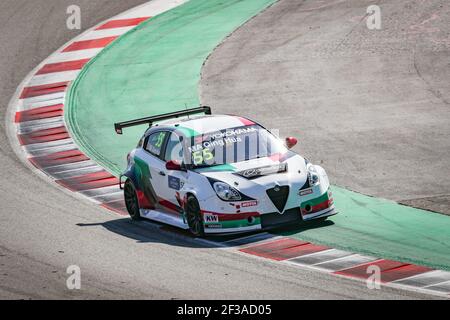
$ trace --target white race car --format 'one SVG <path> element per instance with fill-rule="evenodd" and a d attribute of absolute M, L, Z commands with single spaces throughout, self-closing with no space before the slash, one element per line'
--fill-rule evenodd
<path fill-rule="evenodd" d="M 284 142 L 258 124 L 246 118 L 230 115 L 212 115 L 209 106 L 182 111 L 114 124 L 116 132 L 122 134 L 122 128 L 143 124 L 150 125 L 135 148 L 127 156 L 128 165 L 120 180 L 126 182 L 122 185 L 127 209 L 132 219 L 147 218 L 190 230 L 195 237 L 210 234 L 242 232 L 270 228 L 288 224 L 296 224 L 313 219 L 324 219 L 336 213 L 327 175 L 323 168 L 312 163 L 290 150 L 298 141 L 290 136 Z"/>

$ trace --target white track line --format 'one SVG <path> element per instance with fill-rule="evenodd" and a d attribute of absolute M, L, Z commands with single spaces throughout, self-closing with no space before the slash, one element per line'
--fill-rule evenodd
<path fill-rule="evenodd" d="M 58 103 L 62 99 L 64 100 L 66 93 L 64 92 L 59 92 L 55 93 L 43 95 L 21 99 L 22 103 L 17 106 L 21 109 L 16 110 L 18 111 L 27 110 L 35 108 L 36 103 L 37 104 L 42 104 L 53 105 Z"/>
<path fill-rule="evenodd" d="M 424 289 L 441 292 L 446 294 L 449 295 L 450 291 L 450 281 L 447 281 L 442 283 L 436 284 L 429 286 L 424 287 Z"/>
<path fill-rule="evenodd" d="M 51 106 L 53 105 L 64 104 L 65 101 L 63 96 L 62 98 L 47 100 L 34 102 L 30 103 L 25 103 L 27 102 L 22 100 L 22 99 L 18 101 L 17 107 L 17 111 L 22 111 L 29 110 L 41 107 Z"/>
<path fill-rule="evenodd" d="M 97 30 L 88 33 L 80 37 L 78 40 L 79 41 L 91 40 L 104 38 L 108 37 L 117 36 L 117 37 L 122 35 L 134 28 L 136 27 L 132 26 L 130 27 L 124 27 L 107 29 Z"/>
<path fill-rule="evenodd" d="M 316 265 L 320 263 L 324 263 L 343 258 L 349 256 L 353 255 L 354 253 L 336 249 L 329 249 L 305 255 L 298 257 L 289 259 L 291 262 L 306 265 Z"/>
<path fill-rule="evenodd" d="M 120 189 L 120 191 L 103 195 L 100 195 L 98 196 L 92 198 L 100 202 L 104 203 L 116 201 L 124 199 L 124 196 L 122 191 Z"/>
<path fill-rule="evenodd" d="M 328 261 L 315 264 L 312 266 L 319 268 L 330 271 L 330 272 L 334 272 L 357 266 L 363 264 L 378 261 L 382 259 L 363 255 L 359 254 L 351 254 L 353 255 L 346 256 Z"/>
<path fill-rule="evenodd" d="M 73 150 L 78 149 L 71 139 L 63 139 L 46 143 L 40 143 L 29 145 L 24 146 L 24 148 L 30 156 L 35 157 L 43 156 L 58 152 Z"/>
<path fill-rule="evenodd" d="M 267 232 L 262 232 L 253 235 L 240 237 L 240 238 L 228 240 L 223 242 L 225 244 L 231 247 L 238 248 L 243 248 L 249 245 L 253 246 L 259 244 L 264 244 L 262 243 L 273 241 L 283 237 L 277 236 L 276 236 Z"/>
<path fill-rule="evenodd" d="M 401 279 L 394 281 L 396 283 L 420 287 L 426 287 L 431 286 L 450 281 L 450 272 L 439 270 L 435 270 L 427 272 L 421 274 L 406 278 Z"/>
<path fill-rule="evenodd" d="M 46 61 L 47 64 L 65 62 L 78 60 L 85 59 L 90 59 L 94 57 L 104 49 L 102 48 L 95 48 L 93 49 L 88 49 L 71 52 L 58 52 L 54 54 L 47 60 Z"/>
<path fill-rule="evenodd" d="M 52 73 L 37 75 L 33 76 L 29 82 L 29 86 L 37 86 L 63 82 L 72 81 L 77 77 L 80 71 L 81 70 L 73 70 L 71 71 L 64 71 Z"/>
<path fill-rule="evenodd" d="M 29 121 L 20 123 L 17 127 L 17 133 L 20 134 L 24 134 L 39 130 L 48 129 L 59 127 L 64 125 L 63 117 L 59 116 L 59 117 L 48 118 L 43 121 L 40 122 L 36 120 Z"/>
<path fill-rule="evenodd" d="M 64 171 L 52 174 L 52 175 L 55 179 L 62 180 L 73 178 L 88 174 L 104 171 L 105 170 L 101 167 L 96 165 L 92 166 L 82 168 L 78 168 L 71 170 Z"/>
<path fill-rule="evenodd" d="M 118 192 L 121 192 L 120 188 L 117 186 L 108 186 L 110 187 L 106 187 L 88 190 L 81 191 L 80 193 L 86 196 L 87 197 L 94 197 L 92 198 L 98 197 L 104 195 L 110 194 Z"/>
<path fill-rule="evenodd" d="M 74 170 L 80 170 L 80 169 L 94 166 L 98 166 L 97 165 L 94 161 L 90 160 L 84 160 L 86 161 L 82 161 L 74 163 L 64 164 L 48 167 L 47 166 L 46 170 L 49 175 L 56 175 L 63 172 Z"/>

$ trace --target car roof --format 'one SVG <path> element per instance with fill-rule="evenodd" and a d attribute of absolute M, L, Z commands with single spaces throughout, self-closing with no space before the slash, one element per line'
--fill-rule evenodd
<path fill-rule="evenodd" d="M 161 128 L 167 129 L 178 132 L 186 136 L 194 136 L 231 128 L 252 125 L 256 123 L 243 117 L 232 115 L 222 115 L 206 115 L 183 117 L 162 121 L 154 124 L 147 133 L 152 133 L 152 129 Z"/>

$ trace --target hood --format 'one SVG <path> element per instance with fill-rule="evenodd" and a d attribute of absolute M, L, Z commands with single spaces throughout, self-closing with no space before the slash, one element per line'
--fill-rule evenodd
<path fill-rule="evenodd" d="M 286 185 L 297 188 L 301 188 L 305 183 L 307 179 L 307 172 L 304 158 L 290 151 L 286 154 L 249 160 L 237 163 L 214 166 L 195 170 L 196 172 L 205 176 L 211 178 L 225 182 L 238 189 L 245 194 L 250 195 L 264 191 L 277 185 L 281 186 Z"/>

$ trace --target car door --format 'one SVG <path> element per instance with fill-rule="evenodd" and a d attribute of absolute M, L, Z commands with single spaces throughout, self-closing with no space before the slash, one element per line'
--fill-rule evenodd
<path fill-rule="evenodd" d="M 180 196 L 180 191 L 183 187 L 187 180 L 188 176 L 188 171 L 167 170 L 167 188 L 164 188 L 164 197 L 170 204 L 168 205 L 174 205 L 179 206 L 177 210 L 181 212 L 182 200 Z M 184 159 L 183 146 L 181 138 L 175 132 L 171 132 L 167 139 L 163 160 L 166 162 L 172 160 L 184 165 Z"/>
<path fill-rule="evenodd" d="M 167 194 L 168 182 L 165 164 L 163 157 L 166 141 L 170 133 L 170 132 L 162 130 L 150 134 L 144 142 L 144 148 L 142 156 L 148 165 L 150 174 L 150 180 L 152 188 L 158 199 L 156 206 L 159 210 L 166 211 L 171 211 L 164 205 L 165 195 Z"/>

